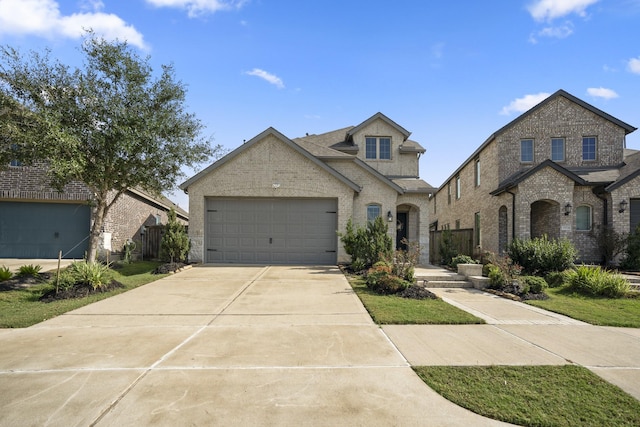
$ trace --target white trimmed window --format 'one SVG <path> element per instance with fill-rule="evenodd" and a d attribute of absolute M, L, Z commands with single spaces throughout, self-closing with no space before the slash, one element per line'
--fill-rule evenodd
<path fill-rule="evenodd" d="M 590 231 L 592 226 L 592 210 L 590 206 L 582 205 L 584 206 L 578 206 L 576 210 L 576 231 Z"/>

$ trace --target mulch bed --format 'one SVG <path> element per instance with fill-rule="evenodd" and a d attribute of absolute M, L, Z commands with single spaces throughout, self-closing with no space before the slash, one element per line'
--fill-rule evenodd
<path fill-rule="evenodd" d="M 187 264 L 179 262 L 180 263 L 169 263 L 158 266 L 152 273 L 153 274 L 166 274 L 175 272 L 185 267 Z"/>
<path fill-rule="evenodd" d="M 424 299 L 438 299 L 437 295 L 436 295 L 425 287 L 418 285 L 412 285 L 395 295 L 405 298 L 408 298 L 421 300 Z"/>
<path fill-rule="evenodd" d="M 93 294 L 105 293 L 117 289 L 126 287 L 121 283 L 115 280 L 111 280 L 110 282 L 100 288 L 94 289 L 90 284 L 84 283 L 78 283 L 66 289 L 62 289 L 57 292 L 53 289 L 47 292 L 39 298 L 40 301 L 45 302 L 50 302 L 67 299 L 78 298 L 83 298 Z"/>
<path fill-rule="evenodd" d="M 46 272 L 44 273 L 40 273 L 36 276 L 14 276 L 13 278 L 0 282 L 0 291 L 8 291 L 28 288 L 32 286 L 48 282 L 53 277 L 53 273 Z"/>

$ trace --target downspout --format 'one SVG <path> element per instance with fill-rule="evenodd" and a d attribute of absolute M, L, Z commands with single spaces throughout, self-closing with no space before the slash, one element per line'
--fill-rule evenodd
<path fill-rule="evenodd" d="M 510 194 L 512 197 L 512 241 L 515 240 L 516 232 L 515 234 L 516 229 L 515 225 L 516 211 L 516 203 L 515 198 L 516 194 L 510 191 L 506 190 L 506 193 Z"/>

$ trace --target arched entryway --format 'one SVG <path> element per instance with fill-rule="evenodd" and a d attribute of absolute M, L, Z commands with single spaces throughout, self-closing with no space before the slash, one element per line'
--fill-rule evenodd
<path fill-rule="evenodd" d="M 530 234 L 532 239 L 546 235 L 550 239 L 560 239 L 560 203 L 550 200 L 540 200 L 531 204 L 530 217 Z"/>
<path fill-rule="evenodd" d="M 416 205 L 402 204 L 397 206 L 396 211 L 396 219 L 395 223 L 396 231 L 396 249 L 408 250 L 408 249 L 406 244 L 402 243 L 403 239 L 405 239 L 411 242 L 419 242 L 419 209 Z"/>
<path fill-rule="evenodd" d="M 498 241 L 498 245 L 499 253 L 502 254 L 506 252 L 508 241 L 508 212 L 507 207 L 503 205 L 499 209 L 498 216 L 499 232 Z"/>

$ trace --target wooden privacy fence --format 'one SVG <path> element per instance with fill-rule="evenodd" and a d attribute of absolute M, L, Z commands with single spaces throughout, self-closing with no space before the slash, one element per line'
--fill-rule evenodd
<path fill-rule="evenodd" d="M 160 248 L 162 237 L 164 231 L 165 225 L 155 225 L 146 227 L 145 235 L 143 237 L 143 256 L 145 260 L 158 259 L 160 256 Z"/>
<path fill-rule="evenodd" d="M 457 229 L 455 230 L 446 230 L 446 231 L 451 233 L 453 245 L 456 250 L 458 255 L 464 255 L 473 256 L 474 248 L 473 244 L 474 230 L 472 229 Z M 432 264 L 440 264 L 442 260 L 440 253 L 440 247 L 445 230 L 439 230 L 430 232 L 429 253 L 429 262 Z"/>

